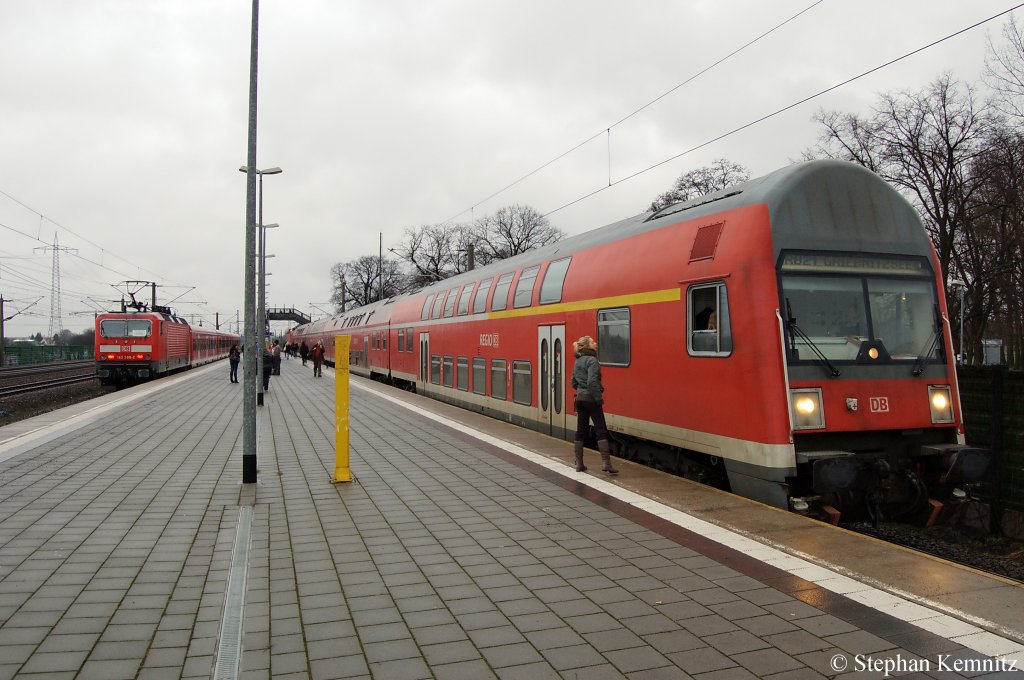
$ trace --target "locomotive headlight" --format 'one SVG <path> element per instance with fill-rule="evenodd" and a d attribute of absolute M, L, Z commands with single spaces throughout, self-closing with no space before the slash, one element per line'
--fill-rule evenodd
<path fill-rule="evenodd" d="M 934 424 L 945 424 L 954 422 L 951 394 L 951 387 L 942 385 L 933 385 L 928 387 L 929 400 L 931 415 L 931 419 Z"/>
<path fill-rule="evenodd" d="M 797 430 L 814 429 L 821 429 L 825 427 L 821 393 L 820 388 L 791 389 L 790 396 L 793 419 L 793 429 Z"/>

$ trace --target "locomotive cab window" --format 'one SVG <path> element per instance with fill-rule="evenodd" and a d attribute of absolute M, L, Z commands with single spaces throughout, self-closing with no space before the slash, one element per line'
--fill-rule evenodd
<path fill-rule="evenodd" d="M 121 338 L 125 337 L 136 338 L 143 338 L 151 336 L 152 326 L 152 321 L 143 319 L 105 319 L 100 322 L 100 333 L 102 337 Z"/>
<path fill-rule="evenodd" d="M 732 351 L 733 347 L 727 290 L 723 282 L 693 286 L 688 290 L 687 323 L 688 350 L 691 355 L 700 356 L 728 356 Z"/>
<path fill-rule="evenodd" d="M 836 361 L 882 363 L 893 361 L 936 361 L 941 359 L 942 342 L 935 287 L 930 268 L 924 258 L 916 258 L 807 252 L 786 252 L 781 259 L 782 312 L 787 334 L 787 349 L 791 361 Z"/>
<path fill-rule="evenodd" d="M 597 317 L 597 334 L 598 358 L 601 365 L 618 366 L 628 366 L 630 362 L 630 311 L 627 307 L 598 310 Z"/>

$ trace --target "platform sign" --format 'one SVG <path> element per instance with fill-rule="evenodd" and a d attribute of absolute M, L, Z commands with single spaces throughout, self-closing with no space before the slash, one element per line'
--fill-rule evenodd
<path fill-rule="evenodd" d="M 352 477 L 349 459 L 349 358 L 350 336 L 337 335 L 335 339 L 334 351 L 335 363 L 335 395 L 336 453 L 335 471 L 331 483 L 352 482 Z"/>

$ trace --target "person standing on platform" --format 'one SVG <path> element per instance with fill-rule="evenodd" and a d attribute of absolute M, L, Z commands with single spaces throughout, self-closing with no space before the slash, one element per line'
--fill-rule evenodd
<path fill-rule="evenodd" d="M 235 383 L 239 383 L 237 374 L 241 356 L 238 344 L 234 343 L 229 352 L 230 376 L 230 382 Z"/>
<path fill-rule="evenodd" d="M 601 381 L 600 364 L 597 357 L 597 343 L 589 336 L 583 336 L 573 343 L 575 358 L 571 383 L 573 388 L 577 390 L 575 405 L 577 416 L 577 428 L 574 440 L 575 466 L 577 472 L 583 472 L 587 469 L 583 461 L 583 455 L 588 425 L 592 420 L 603 465 L 601 470 L 609 475 L 619 473 L 611 464 L 608 435 L 603 408 L 603 396 L 604 388 Z"/>
<path fill-rule="evenodd" d="M 313 371 L 314 377 L 322 377 L 322 363 L 324 356 L 324 349 L 322 344 L 319 340 L 311 351 L 311 355 L 313 363 Z"/>
<path fill-rule="evenodd" d="M 265 392 L 269 391 L 269 387 L 270 377 L 273 371 L 274 361 L 271 346 L 266 346 L 263 351 L 263 391 Z"/>
<path fill-rule="evenodd" d="M 309 349 L 305 341 L 303 340 L 300 345 L 298 351 L 300 357 L 302 362 L 302 366 L 305 367 L 307 359 L 309 353 Z"/>
<path fill-rule="evenodd" d="M 282 349 L 279 341 L 275 340 L 272 345 L 273 365 L 273 371 L 274 375 L 280 375 Z"/>

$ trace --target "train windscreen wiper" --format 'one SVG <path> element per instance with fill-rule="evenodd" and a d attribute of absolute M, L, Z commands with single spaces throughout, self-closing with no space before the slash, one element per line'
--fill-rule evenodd
<path fill-rule="evenodd" d="M 935 320 L 935 326 L 929 338 L 929 343 L 925 352 L 919 355 L 912 371 L 913 376 L 920 376 L 923 372 L 926 361 L 931 357 L 940 336 L 942 326 L 941 321 L 941 316 L 937 304 L 934 308 Z"/>
<path fill-rule="evenodd" d="M 802 340 L 813 352 L 819 362 L 830 371 L 832 377 L 837 377 L 841 375 L 840 370 L 833 365 L 819 348 L 810 338 L 807 334 L 800 329 L 792 312 L 792 306 L 789 298 L 786 299 L 787 313 L 787 321 L 792 335 L 794 334 Z"/>

